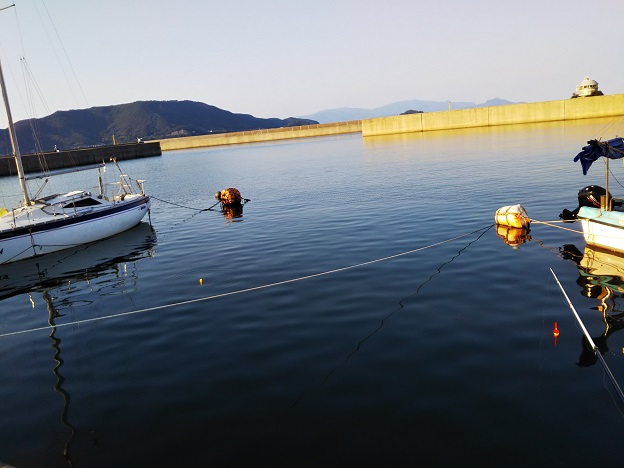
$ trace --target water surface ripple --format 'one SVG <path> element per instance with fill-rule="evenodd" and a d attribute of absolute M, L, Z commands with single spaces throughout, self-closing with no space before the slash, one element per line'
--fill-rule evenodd
<path fill-rule="evenodd" d="M 1 266 L 0 334 L 57 324 L 73 325 L 0 338 L 2 425 L 0 429 L 0 460 L 15 466 L 367 466 L 453 466 L 471 464 L 487 466 L 615 466 L 619 458 L 619 434 L 624 424 L 623 410 L 600 365 L 581 365 L 582 334 L 548 270 L 553 267 L 593 336 L 605 333 L 600 299 L 585 293 L 576 263 L 562 257 L 560 250 L 567 243 L 585 249 L 581 235 L 534 223 L 530 241 L 514 249 L 503 242 L 492 225 L 496 208 L 521 202 L 535 220 L 555 220 L 563 208 L 574 209 L 579 188 L 603 181 L 599 167 L 585 177 L 571 159 L 587 140 L 601 135 L 609 120 L 582 121 L 368 138 L 354 135 L 171 152 L 157 158 L 124 162 L 124 171 L 147 180 L 146 189 L 160 200 L 201 209 L 212 205 L 214 191 L 236 186 L 249 201 L 241 218 L 227 218 L 217 211 L 200 212 L 154 200 L 149 223 L 101 243 L 26 264 L 21 271 Z M 618 321 L 609 337 L 605 360 L 624 385 L 623 334 Z M 1 179 L 0 203 L 16 192 L 13 180 Z M 619 292 L 607 299 L 616 309 L 622 300 Z M 556 321 L 561 333 L 555 347 L 552 331 Z M 145 312 L 109 319 L 109 315 L 141 310 Z"/>

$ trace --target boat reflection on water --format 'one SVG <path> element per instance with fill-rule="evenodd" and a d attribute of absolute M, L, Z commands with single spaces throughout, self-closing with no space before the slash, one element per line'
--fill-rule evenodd
<path fill-rule="evenodd" d="M 70 453 L 70 449 L 76 435 L 76 428 L 69 422 L 69 408 L 71 397 L 69 393 L 63 386 L 65 379 L 61 373 L 61 368 L 64 362 L 61 356 L 61 339 L 55 336 L 57 331 L 56 326 L 55 319 L 61 315 L 54 305 L 53 300 L 48 291 L 44 291 L 43 296 L 48 308 L 48 323 L 51 327 L 51 331 L 49 336 L 52 342 L 52 347 L 54 351 L 53 359 L 55 363 L 53 370 L 56 381 L 54 385 L 54 390 L 63 398 L 63 406 L 61 414 L 61 423 L 68 429 L 69 433 L 68 437 L 63 446 L 63 457 L 70 467 L 73 466 Z"/>
<path fill-rule="evenodd" d="M 624 328 L 624 255 L 589 246 L 582 253 L 575 245 L 565 245 L 559 250 L 562 258 L 574 261 L 577 265 L 579 273 L 577 283 L 581 288 L 581 294 L 586 297 L 593 298 L 599 302 L 595 309 L 601 314 L 605 329 L 601 335 L 592 338 L 595 344 L 603 355 L 609 352 L 607 341 L 611 335 Z M 582 351 L 577 364 L 581 367 L 593 366 L 598 360 L 584 335 L 582 341 Z"/>
<path fill-rule="evenodd" d="M 26 293 L 33 304 L 31 293 L 40 292 L 48 313 L 48 323 L 51 327 L 49 336 L 53 352 L 53 372 L 55 379 L 54 390 L 62 397 L 61 421 L 67 431 L 67 436 L 63 444 L 62 455 L 68 466 L 73 466 L 71 449 L 78 431 L 69 421 L 70 394 L 64 386 L 65 380 L 61 372 L 64 362 L 61 356 L 61 343 L 60 330 L 56 328 L 56 320 L 63 315 L 59 309 L 67 305 L 68 297 L 65 285 L 92 281 L 96 278 L 116 282 L 118 277 L 126 272 L 126 265 L 154 255 L 156 236 L 152 227 L 146 223 L 141 223 L 129 230 L 101 241 L 1 266 L 0 272 L 0 300 Z"/>
<path fill-rule="evenodd" d="M 5 265 L 0 268 L 0 300 L 25 293 L 46 291 L 52 288 L 71 282 L 89 281 L 101 276 L 119 271 L 121 265 L 147 257 L 153 256 L 156 243 L 156 236 L 152 227 L 147 223 L 140 223 L 134 228 L 100 241 Z"/>

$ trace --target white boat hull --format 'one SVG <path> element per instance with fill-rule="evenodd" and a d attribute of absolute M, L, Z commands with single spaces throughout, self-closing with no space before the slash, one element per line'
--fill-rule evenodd
<path fill-rule="evenodd" d="M 12 262 L 50 253 L 103 239 L 127 230 L 139 223 L 148 211 L 150 204 L 149 197 L 144 196 L 139 199 L 71 217 L 62 217 L 58 220 L 24 226 L 15 229 L 13 233 L 9 232 L 0 233 L 0 264 Z"/>
<path fill-rule="evenodd" d="M 92 279 L 105 275 L 117 276 L 123 273 L 123 269 L 119 265 L 128 262 L 135 262 L 141 259 L 153 256 L 156 243 L 156 236 L 152 226 L 141 221 L 138 225 L 118 234 L 102 240 L 49 254 L 7 264 L 3 264 L 0 268 L 0 300 L 19 294 L 36 291 L 41 292 L 58 287 L 69 282 L 73 283 Z"/>
<path fill-rule="evenodd" d="M 601 210 L 597 208 L 582 207 L 578 214 L 582 227 L 585 240 L 587 244 L 600 247 L 614 251 L 624 253 L 624 212 Z"/>

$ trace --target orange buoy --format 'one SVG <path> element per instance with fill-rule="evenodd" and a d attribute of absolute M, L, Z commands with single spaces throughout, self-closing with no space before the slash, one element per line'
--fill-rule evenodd
<path fill-rule="evenodd" d="M 554 344 L 556 347 L 558 337 L 560 333 L 558 329 L 558 325 L 557 322 L 554 322 L 553 336 L 554 338 Z"/>
<path fill-rule="evenodd" d="M 530 219 L 525 209 L 519 204 L 500 207 L 496 212 L 495 217 L 496 224 L 518 228 L 526 227 L 530 225 Z"/>
<path fill-rule="evenodd" d="M 215 193 L 215 198 L 221 202 L 224 206 L 235 205 L 241 204 L 243 199 L 241 194 L 239 190 L 235 188 L 227 188 Z"/>

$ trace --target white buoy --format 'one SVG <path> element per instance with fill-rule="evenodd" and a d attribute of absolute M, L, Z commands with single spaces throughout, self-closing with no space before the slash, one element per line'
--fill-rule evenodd
<path fill-rule="evenodd" d="M 526 227 L 530 225 L 530 219 L 525 209 L 520 204 L 504 206 L 496 210 L 495 219 L 496 224 L 518 228 Z"/>

